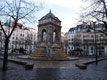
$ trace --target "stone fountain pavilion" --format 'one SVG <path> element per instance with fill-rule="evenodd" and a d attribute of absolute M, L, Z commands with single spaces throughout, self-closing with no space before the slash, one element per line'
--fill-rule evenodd
<path fill-rule="evenodd" d="M 51 9 L 50 12 L 44 16 L 39 20 L 38 29 L 38 45 L 35 51 L 31 54 L 29 58 L 40 60 L 68 60 L 68 58 L 66 54 L 65 54 L 63 49 L 61 47 L 61 22 L 52 12 L 51 14 Z"/>

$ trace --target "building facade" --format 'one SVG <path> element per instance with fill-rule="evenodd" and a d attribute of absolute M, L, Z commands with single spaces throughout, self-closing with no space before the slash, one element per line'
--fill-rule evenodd
<path fill-rule="evenodd" d="M 66 33 L 67 41 L 66 39 L 66 44 L 67 54 L 71 53 L 74 49 L 74 45 L 73 44 L 75 35 L 75 31 L 76 27 L 72 27 L 74 28 L 70 28 L 68 32 Z"/>
<path fill-rule="evenodd" d="M 28 54 L 32 52 L 34 49 L 35 51 L 37 40 L 37 30 L 33 28 L 25 27 L 20 23 L 18 23 L 9 40 L 9 48 L 8 49 L 16 53 L 19 53 L 19 49 L 22 48 L 24 49 L 26 54 Z M 1 50 L 4 49 L 5 42 L 3 41 L 5 41 L 5 37 L 3 32 L 1 28 L 0 30 L 0 48 Z M 14 22 L 11 22 L 11 24 L 10 28 L 8 23 L 4 23 L 3 26 L 4 29 L 7 35 L 10 34 L 10 33 L 12 29 L 12 25 L 14 25 Z"/>
<path fill-rule="evenodd" d="M 82 23 L 84 24 L 78 25 L 77 26 L 74 31 L 75 32 L 75 36 L 73 33 L 72 35 L 71 33 L 69 37 L 68 35 L 68 47 L 72 45 L 73 47 L 73 49 L 71 49 L 74 53 L 76 55 L 95 55 L 97 51 L 98 56 L 99 55 L 107 55 L 107 41 L 106 43 L 107 38 L 106 35 L 98 31 L 98 30 L 102 30 L 103 28 L 101 24 L 97 24 L 93 26 L 94 25 L 87 25 L 86 23 Z M 95 27 L 95 30 L 94 30 L 91 28 L 89 27 Z M 71 39 L 72 44 L 69 43 L 70 39 Z M 74 36 L 73 40 L 70 36 L 73 36 L 74 35 Z M 72 54 L 71 52 L 70 54 Z M 69 48 L 68 49 L 69 51 Z"/>

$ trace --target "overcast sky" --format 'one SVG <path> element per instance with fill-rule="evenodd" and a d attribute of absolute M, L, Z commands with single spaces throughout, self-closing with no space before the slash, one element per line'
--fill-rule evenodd
<path fill-rule="evenodd" d="M 80 15 L 82 11 L 82 7 L 88 6 L 88 3 L 83 3 L 82 0 L 30 0 L 28 1 L 32 1 L 36 4 L 37 3 L 42 3 L 44 8 L 43 8 L 38 12 L 34 14 L 37 16 L 37 21 L 41 18 L 48 13 L 49 13 L 49 12 L 51 8 L 51 12 L 62 21 L 62 25 L 61 23 L 62 28 L 62 32 L 64 32 L 64 33 L 68 31 L 71 27 L 76 27 L 79 16 Z M 38 21 L 36 24 L 35 22 L 35 26 L 37 26 L 38 25 Z M 33 26 L 29 24 L 28 26 Z M 1 1 L 3 0 L 0 0 Z"/>
<path fill-rule="evenodd" d="M 37 13 L 37 19 L 39 19 L 48 13 L 51 8 L 52 13 L 62 21 L 62 25 L 61 23 L 62 27 L 62 32 L 66 32 L 70 29 L 68 28 L 74 27 L 78 24 L 77 23 L 79 16 L 80 15 L 82 11 L 82 7 L 88 6 L 88 3 L 86 3 L 80 2 L 83 0 L 38 0 L 38 2 L 41 2 L 45 4 L 43 4 L 44 8 L 41 10 L 39 10 L 41 11 Z M 34 1 L 36 0 L 32 0 Z"/>

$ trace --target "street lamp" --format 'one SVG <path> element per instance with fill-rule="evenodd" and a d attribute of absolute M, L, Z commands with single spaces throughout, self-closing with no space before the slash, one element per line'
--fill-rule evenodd
<path fill-rule="evenodd" d="M 95 51 L 96 57 L 95 55 L 96 61 L 96 66 L 98 64 L 98 60 L 97 49 L 96 37 L 95 24 L 97 22 L 93 22 L 94 34 L 94 39 L 95 49 L 94 53 Z"/>

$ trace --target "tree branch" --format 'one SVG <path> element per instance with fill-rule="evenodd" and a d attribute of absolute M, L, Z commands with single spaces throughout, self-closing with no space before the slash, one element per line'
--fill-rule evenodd
<path fill-rule="evenodd" d="M 1 29 L 2 29 L 5 36 L 7 39 L 7 35 L 1 23 L 1 20 L 0 23 Z"/>
<path fill-rule="evenodd" d="M 35 10 L 35 7 L 27 13 L 22 17 L 19 18 L 19 20 L 26 17 L 28 15 L 33 11 Z"/>
<path fill-rule="evenodd" d="M 12 30 L 8 37 L 9 38 L 10 38 L 13 32 L 17 25 L 17 22 L 19 21 L 16 20 Z"/>

